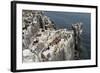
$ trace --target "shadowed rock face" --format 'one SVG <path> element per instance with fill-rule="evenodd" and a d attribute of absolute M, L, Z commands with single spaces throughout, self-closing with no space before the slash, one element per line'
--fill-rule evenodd
<path fill-rule="evenodd" d="M 22 39 L 23 55 L 23 62 L 36 62 L 53 61 L 57 61 L 70 60 L 74 60 L 75 58 L 75 50 L 76 52 L 75 48 L 77 44 L 74 43 L 77 43 L 78 38 L 80 34 L 79 34 L 80 29 L 77 30 L 76 28 L 77 27 L 73 25 L 73 30 L 61 29 L 56 30 L 55 26 L 54 25 L 53 21 L 51 21 L 49 17 L 45 16 L 42 11 L 27 10 L 23 10 L 22 13 L 22 35 L 23 39 Z M 79 25 L 78 27 L 80 28 Z M 78 34 L 77 33 L 77 32 L 79 33 Z"/>

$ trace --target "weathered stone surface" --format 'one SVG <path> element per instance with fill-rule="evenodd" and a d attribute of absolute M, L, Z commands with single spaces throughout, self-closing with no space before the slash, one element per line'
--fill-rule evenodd
<path fill-rule="evenodd" d="M 74 60 L 75 58 L 75 52 L 77 48 L 79 49 L 78 43 L 80 42 L 79 39 L 81 31 L 80 33 L 80 29 L 81 30 L 80 24 L 76 25 L 73 25 L 72 28 L 74 29 L 70 30 L 64 29 L 60 29 L 56 30 L 56 29 L 53 22 L 50 19 L 50 18 L 44 15 L 43 12 L 39 11 L 25 10 L 23 10 L 23 31 L 22 29 L 23 33 L 22 31 L 23 36 L 21 37 L 23 37 L 22 41 L 23 49 L 23 62 L 36 62 L 53 61 L 57 61 L 70 60 Z"/>

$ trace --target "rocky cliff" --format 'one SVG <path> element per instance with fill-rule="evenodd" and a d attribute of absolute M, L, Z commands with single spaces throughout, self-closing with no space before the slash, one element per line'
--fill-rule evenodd
<path fill-rule="evenodd" d="M 79 48 L 78 43 L 80 42 L 80 38 L 81 28 L 80 23 L 73 25 L 72 26 L 72 30 L 62 29 L 57 29 L 56 31 L 56 27 L 53 22 L 54 21 L 51 21 L 49 17 L 45 16 L 43 12 L 41 11 L 25 10 L 23 10 L 22 13 L 22 21 L 23 23 L 22 32 L 23 30 L 22 35 L 23 39 L 22 39 L 23 55 L 22 54 L 23 58 L 23 62 L 36 62 L 53 61 L 57 61 L 70 60 L 79 59 Z"/>

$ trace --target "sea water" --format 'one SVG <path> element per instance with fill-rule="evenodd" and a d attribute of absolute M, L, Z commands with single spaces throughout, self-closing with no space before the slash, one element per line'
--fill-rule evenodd
<path fill-rule="evenodd" d="M 77 22 L 82 22 L 83 24 L 83 29 L 82 27 L 83 31 L 81 37 L 81 46 L 80 51 L 81 49 L 80 54 L 81 52 L 80 57 L 82 59 L 91 59 L 91 14 L 89 13 L 84 13 L 70 12 L 58 12 L 54 11 L 56 12 L 52 11 L 44 11 L 44 14 L 50 18 L 54 23 L 57 29 L 63 28 L 70 29 L 72 24 L 79 23 Z"/>

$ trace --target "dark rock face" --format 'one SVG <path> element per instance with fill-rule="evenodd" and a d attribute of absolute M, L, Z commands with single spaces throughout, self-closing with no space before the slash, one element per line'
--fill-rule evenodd
<path fill-rule="evenodd" d="M 22 39 L 23 55 L 23 62 L 36 62 L 53 61 L 57 61 L 70 60 L 79 59 L 79 48 L 80 38 L 81 28 L 80 24 L 76 25 L 78 24 L 72 25 L 72 30 L 61 29 L 57 30 L 56 29 L 54 24 L 53 21 L 51 21 L 49 17 L 45 16 L 43 12 L 41 11 L 27 10 L 23 10 L 22 13 Z"/>
<path fill-rule="evenodd" d="M 80 36 L 82 32 L 82 23 L 77 23 L 73 25 L 72 24 L 72 28 L 74 32 L 74 36 L 75 48 L 75 55 L 74 59 L 76 59 L 76 60 L 80 59 L 80 42 L 81 44 Z"/>

